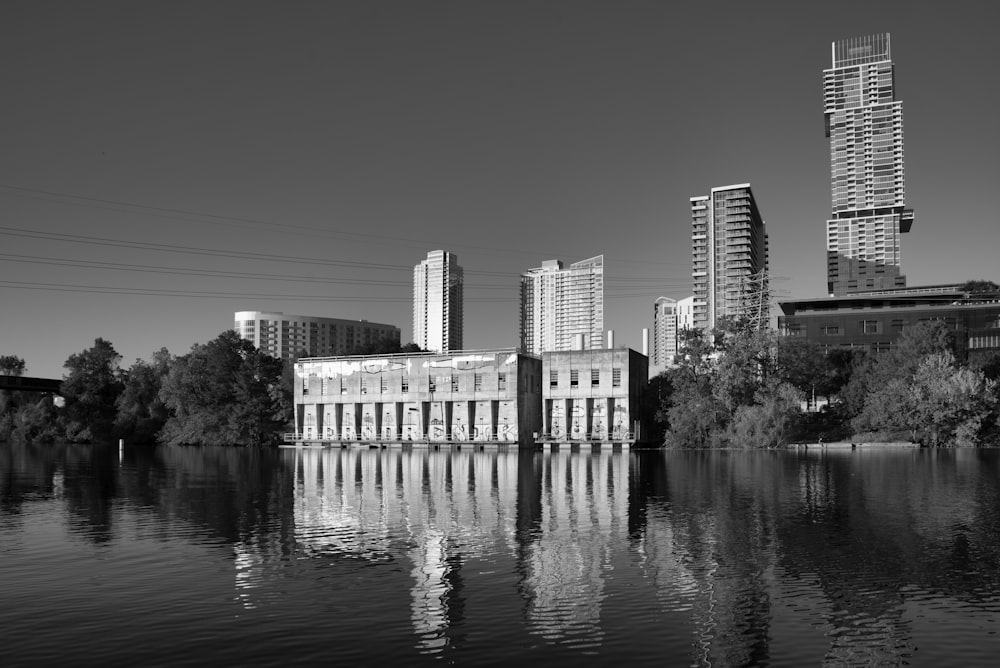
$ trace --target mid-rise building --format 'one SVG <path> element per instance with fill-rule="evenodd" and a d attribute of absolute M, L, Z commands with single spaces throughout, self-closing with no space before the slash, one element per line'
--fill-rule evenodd
<path fill-rule="evenodd" d="M 524 352 L 535 354 L 551 351 L 567 351 L 579 347 L 577 342 L 582 338 L 584 349 L 603 349 L 604 313 L 604 267 L 603 254 L 571 264 L 567 269 L 560 260 L 544 260 L 541 267 L 528 270 L 521 276 L 520 293 L 520 347 Z"/>
<path fill-rule="evenodd" d="M 456 255 L 447 251 L 436 250 L 428 253 L 426 258 L 414 267 L 413 280 L 413 342 L 425 351 L 444 352 L 463 349 L 463 338 L 464 270 L 458 265 Z"/>
<path fill-rule="evenodd" d="M 890 48 L 890 34 L 884 33 L 839 41 L 832 43 L 832 68 L 824 70 L 824 108 L 826 135 L 830 140 L 832 215 L 827 222 L 827 291 L 832 295 L 905 287 L 907 281 L 901 271 L 900 252 L 900 235 L 909 231 L 913 221 L 913 211 L 904 207 L 902 103 L 895 98 L 894 71 Z"/>
<path fill-rule="evenodd" d="M 736 318 L 749 317 L 752 311 L 755 318 L 766 326 L 767 316 L 759 311 L 767 306 L 767 300 L 760 297 L 765 292 L 768 264 L 768 241 L 764 223 L 749 183 L 712 188 L 710 195 L 690 198 L 692 221 L 692 273 L 694 326 L 709 333 L 724 317 Z"/>
<path fill-rule="evenodd" d="M 241 311 L 234 314 L 234 330 L 243 338 L 253 343 L 258 349 L 281 359 L 294 359 L 302 355 L 335 355 L 346 354 L 360 347 L 385 342 L 393 342 L 398 345 L 400 341 L 400 329 L 394 325 L 374 323 L 363 320 L 350 320 L 286 314 L 279 312 Z"/>
<path fill-rule="evenodd" d="M 876 354 L 888 351 L 898 340 L 903 330 L 920 322 L 934 320 L 943 322 L 954 331 L 957 354 L 963 358 L 970 354 L 981 354 L 1000 350 L 1000 301 L 995 294 L 982 295 L 967 291 L 960 284 L 906 288 L 783 302 L 779 304 L 783 314 L 778 319 L 779 330 L 785 335 L 800 337 L 818 344 L 826 349 L 845 348 Z"/>
<path fill-rule="evenodd" d="M 642 413 L 643 398 L 648 382 L 648 358 L 630 348 L 558 351 L 542 353 L 542 430 L 538 441 L 544 444 L 580 443 L 628 445 L 646 439 L 648 426 Z"/>

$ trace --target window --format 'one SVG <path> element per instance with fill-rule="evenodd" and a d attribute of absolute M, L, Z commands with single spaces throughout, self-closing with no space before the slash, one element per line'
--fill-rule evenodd
<path fill-rule="evenodd" d="M 558 371 L 554 370 L 550 370 L 550 387 L 558 387 Z"/>
<path fill-rule="evenodd" d="M 323 377 L 321 384 L 321 394 L 325 395 L 329 394 L 330 388 L 330 383 L 332 379 L 328 377 Z"/>
<path fill-rule="evenodd" d="M 859 323 L 859 332 L 863 334 L 876 334 L 881 333 L 882 328 L 881 325 L 881 321 L 875 320 L 861 320 Z"/>
<path fill-rule="evenodd" d="M 570 387 L 577 387 L 579 384 L 578 370 L 570 370 Z"/>
<path fill-rule="evenodd" d="M 385 394 L 388 390 L 388 382 L 386 377 L 380 375 L 380 393 Z"/>
<path fill-rule="evenodd" d="M 897 333 L 903 330 L 907 323 L 906 319 L 893 319 L 891 322 L 892 331 Z"/>
<path fill-rule="evenodd" d="M 621 387 L 621 368 L 612 368 L 612 387 Z"/>
<path fill-rule="evenodd" d="M 822 328 L 825 335 L 830 336 L 840 335 L 840 330 L 839 326 L 835 325 L 827 325 Z"/>
<path fill-rule="evenodd" d="M 361 394 L 367 394 L 368 387 L 367 386 L 367 379 L 363 377 L 362 377 L 360 381 L 360 388 Z"/>
<path fill-rule="evenodd" d="M 591 369 L 591 386 L 598 386 L 600 383 L 600 369 Z"/>
<path fill-rule="evenodd" d="M 483 378 L 482 374 L 475 373 L 474 376 L 474 391 L 482 391 L 482 384 Z"/>
<path fill-rule="evenodd" d="M 401 392 L 404 393 L 408 393 L 409 389 L 408 377 L 404 376 L 401 381 Z"/>
<path fill-rule="evenodd" d="M 506 373 L 498 373 L 498 389 L 502 391 L 507 389 L 506 384 L 507 386 L 506 379 Z"/>
<path fill-rule="evenodd" d="M 452 374 L 450 379 L 451 389 L 452 392 L 455 392 L 459 391 L 459 387 L 458 376 L 454 374 Z"/>

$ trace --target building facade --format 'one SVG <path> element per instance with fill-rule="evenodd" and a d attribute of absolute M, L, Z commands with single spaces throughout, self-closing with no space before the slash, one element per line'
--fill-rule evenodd
<path fill-rule="evenodd" d="M 830 295 L 905 287 L 907 281 L 901 271 L 900 235 L 909 231 L 913 221 L 913 211 L 904 207 L 902 103 L 895 98 L 894 73 L 888 33 L 833 42 L 832 47 L 832 68 L 824 70 L 824 110 L 826 135 L 830 142 L 832 213 L 827 223 L 827 282 Z"/>
<path fill-rule="evenodd" d="M 766 287 L 768 264 L 768 242 L 764 224 L 749 183 L 712 188 L 710 195 L 690 198 L 692 221 L 692 274 L 694 327 L 710 332 L 725 317 L 748 317 L 752 314 L 767 325 L 766 314 L 756 313 L 753 309 L 767 308 L 767 301 L 758 290 Z"/>
<path fill-rule="evenodd" d="M 661 369 L 671 366 L 678 349 L 678 326 L 677 301 L 662 296 L 654 301 L 653 310 L 653 340 L 651 366 Z"/>
<path fill-rule="evenodd" d="M 956 346 L 959 356 L 1000 350 L 1000 299 L 995 295 L 984 297 L 964 292 L 960 286 L 927 286 L 784 302 L 779 305 L 784 315 L 778 317 L 779 330 L 785 335 L 801 337 L 821 345 L 826 349 L 847 348 L 877 354 L 889 350 L 905 328 L 924 321 L 940 320 L 955 332 Z"/>
<path fill-rule="evenodd" d="M 538 440 L 543 443 L 607 443 L 627 445 L 644 439 L 647 430 L 641 410 L 648 379 L 648 358 L 630 348 L 547 352 L 542 354 L 542 431 Z"/>
<path fill-rule="evenodd" d="M 531 354 L 539 354 L 549 351 L 572 350 L 581 335 L 584 348 L 597 349 L 603 348 L 604 314 L 604 267 L 603 254 L 572 264 L 566 269 L 560 260 L 545 260 L 541 267 L 532 269 L 522 274 L 520 284 L 520 321 L 519 330 L 521 350 Z"/>
<path fill-rule="evenodd" d="M 428 252 L 427 257 L 413 268 L 413 331 L 414 343 L 424 350 L 439 352 L 446 352 L 463 349 L 464 305 L 464 271 L 458 264 L 455 254 L 441 250 Z"/>
<path fill-rule="evenodd" d="M 363 320 L 350 320 L 294 315 L 274 312 L 244 311 L 234 313 L 234 330 L 243 338 L 251 342 L 260 350 L 281 359 L 294 359 L 304 353 L 308 356 L 346 354 L 360 346 L 374 344 L 384 341 L 394 341 L 397 345 L 400 340 L 400 329 L 394 325 L 374 323 Z"/>
<path fill-rule="evenodd" d="M 295 367 L 295 441 L 338 444 L 377 443 L 445 444 L 501 444 L 530 446 L 541 426 L 540 405 L 541 359 L 509 350 L 486 350 L 436 354 L 427 353 L 316 358 L 300 360 Z"/>

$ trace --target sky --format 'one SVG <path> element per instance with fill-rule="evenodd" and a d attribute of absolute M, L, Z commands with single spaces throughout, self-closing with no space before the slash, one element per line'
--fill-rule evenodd
<path fill-rule="evenodd" d="M 480 349 L 518 345 L 518 275 L 550 258 L 569 262 L 605 255 L 605 329 L 615 330 L 615 343 L 640 350 L 656 297 L 685 298 L 691 292 L 690 199 L 723 185 L 750 183 L 769 233 L 773 302 L 825 295 L 825 222 L 830 213 L 829 147 L 823 131 L 822 80 L 833 40 L 890 31 L 898 100 L 902 99 L 907 203 L 917 213 L 912 231 L 902 237 L 902 268 L 912 286 L 985 279 L 999 282 L 1000 228 L 990 194 L 1000 183 L 997 68 L 1000 52 L 990 3 L 837 2 L 437 1 L 359 2 L 5 2 L 0 40 L 0 354 L 24 357 L 27 375 L 62 378 L 65 360 L 103 336 L 122 355 L 124 368 L 162 348 L 181 355 L 232 327 L 234 311 L 259 310 L 395 324 L 412 341 L 412 268 L 432 249 L 452 250 L 465 272 L 465 347 Z"/>

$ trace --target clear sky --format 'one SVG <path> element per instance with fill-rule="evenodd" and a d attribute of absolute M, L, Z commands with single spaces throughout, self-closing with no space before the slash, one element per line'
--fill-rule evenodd
<path fill-rule="evenodd" d="M 770 234 L 774 300 L 822 296 L 825 290 L 825 221 L 830 212 L 828 145 L 823 133 L 822 78 L 834 39 L 891 31 L 898 97 L 903 103 L 907 203 L 917 212 L 913 230 L 902 238 L 902 264 L 910 285 L 999 278 L 1000 228 L 991 192 L 1000 185 L 996 21 L 991 3 L 835 2 L 432 1 L 378 2 L 32 2 L 5 2 L 0 38 L 0 353 L 25 357 L 28 375 L 61 377 L 66 358 L 104 336 L 124 357 L 124 367 L 164 346 L 177 355 L 231 327 L 235 310 L 264 310 L 391 323 L 412 339 L 412 267 L 432 249 L 452 250 L 465 270 L 465 342 L 468 349 L 517 346 L 518 275 L 549 258 L 572 262 L 603 253 L 606 261 L 605 327 L 616 331 L 616 343 L 639 349 L 657 296 L 682 298 L 690 294 L 690 198 L 722 185 L 750 182 Z"/>

